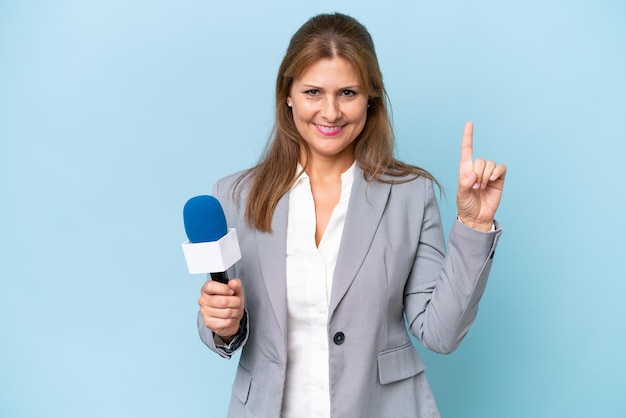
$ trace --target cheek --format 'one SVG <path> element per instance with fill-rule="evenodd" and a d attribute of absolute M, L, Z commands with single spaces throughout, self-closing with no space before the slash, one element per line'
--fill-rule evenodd
<path fill-rule="evenodd" d="M 357 120 L 359 121 L 359 125 L 365 126 L 366 122 L 367 122 L 368 116 L 367 108 L 366 107 L 365 111 L 362 111 L 357 115 L 355 120 Z"/>
<path fill-rule="evenodd" d="M 353 116 L 353 120 L 362 120 L 363 122 L 367 119 L 368 113 L 367 101 L 362 101 L 364 102 L 355 103 L 352 109 L 351 108 L 351 113 Z"/>
<path fill-rule="evenodd" d="M 304 103 L 299 103 L 297 106 L 294 104 L 292 112 L 295 122 L 306 123 L 312 120 L 315 114 L 315 110 L 311 106 Z"/>
<path fill-rule="evenodd" d="M 292 110 L 293 121 L 296 129 L 301 136 L 305 136 L 308 129 L 309 129 L 309 125 L 310 119 L 301 107 L 296 108 L 295 104 Z"/>
<path fill-rule="evenodd" d="M 295 108 L 292 113 L 294 121 L 295 124 L 297 125 L 302 124 L 304 119 L 305 119 L 300 109 L 296 110 Z"/>

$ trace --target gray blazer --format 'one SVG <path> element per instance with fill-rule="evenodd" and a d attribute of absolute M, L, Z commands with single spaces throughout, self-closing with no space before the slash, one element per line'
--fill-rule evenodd
<path fill-rule="evenodd" d="M 393 185 L 377 182 L 366 183 L 361 169 L 357 167 L 333 280 L 328 321 L 331 412 L 334 418 L 353 417 L 438 417 L 439 413 L 424 372 L 425 366 L 411 342 L 407 329 L 427 348 L 439 353 L 449 353 L 456 349 L 468 331 L 476 315 L 480 298 L 485 288 L 496 244 L 501 232 L 498 224 L 495 232 L 481 234 L 455 221 L 449 236 L 447 255 L 437 202 L 432 182 L 424 178 Z M 219 180 L 212 191 L 223 205 L 229 226 L 237 229 L 242 258 L 229 272 L 230 277 L 239 277 L 243 282 L 247 318 L 236 340 L 243 347 L 233 387 L 228 417 L 280 417 L 287 359 L 286 246 L 288 199 L 286 194 L 279 202 L 272 220 L 272 234 L 249 229 L 243 217 L 246 200 L 245 189 L 239 205 L 233 200 L 231 187 L 238 174 Z M 212 334 L 198 317 L 199 336 L 209 348 L 228 359 L 232 351 L 216 345 Z"/>

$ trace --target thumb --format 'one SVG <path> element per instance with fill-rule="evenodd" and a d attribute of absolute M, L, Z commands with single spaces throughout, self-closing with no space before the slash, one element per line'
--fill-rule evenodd
<path fill-rule="evenodd" d="M 461 172 L 459 175 L 458 192 L 459 196 L 463 196 L 464 197 L 471 193 L 471 190 L 476 183 L 477 179 L 477 175 L 472 171 L 468 171 L 466 172 Z"/>
<path fill-rule="evenodd" d="M 241 281 L 237 278 L 232 278 L 234 279 L 229 280 L 228 285 L 231 291 L 231 295 L 239 295 L 243 293 L 243 289 Z"/>

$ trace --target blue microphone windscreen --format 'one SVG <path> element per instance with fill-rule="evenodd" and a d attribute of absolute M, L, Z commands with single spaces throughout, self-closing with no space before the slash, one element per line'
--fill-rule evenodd
<path fill-rule="evenodd" d="M 194 197 L 188 200 L 183 209 L 183 214 L 185 230 L 190 243 L 211 242 L 216 241 L 223 237 L 227 232 L 227 226 L 224 213 L 220 203 L 215 197 L 207 195 L 203 195 Z"/>

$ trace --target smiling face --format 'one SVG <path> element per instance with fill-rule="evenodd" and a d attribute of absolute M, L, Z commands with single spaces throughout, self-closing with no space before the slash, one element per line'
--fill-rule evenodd
<path fill-rule="evenodd" d="M 311 159 L 323 159 L 344 162 L 349 165 L 354 161 L 353 146 L 354 141 L 362 131 L 367 119 L 368 97 L 364 92 L 357 72 L 351 63 L 341 56 L 328 59 L 322 59 L 309 66 L 300 76 L 293 80 L 287 103 L 291 108 L 295 125 L 300 135 L 309 146 Z"/>

